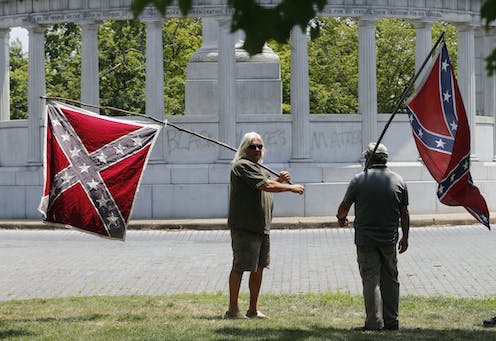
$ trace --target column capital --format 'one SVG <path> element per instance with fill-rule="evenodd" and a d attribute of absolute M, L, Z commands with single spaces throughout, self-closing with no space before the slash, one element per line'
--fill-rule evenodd
<path fill-rule="evenodd" d="M 104 23 L 100 20 L 83 20 L 76 23 L 82 28 L 89 29 L 91 29 L 96 28 Z"/>
<path fill-rule="evenodd" d="M 416 29 L 431 29 L 434 23 L 433 21 L 424 19 L 410 19 L 409 22 L 413 25 L 414 25 Z"/>
<path fill-rule="evenodd" d="M 140 21 L 146 24 L 163 24 L 164 20 L 163 18 L 140 18 Z"/>
<path fill-rule="evenodd" d="M 454 24 L 459 31 L 460 32 L 465 32 L 474 31 L 479 25 L 467 22 L 461 22 L 459 23 L 454 23 Z"/>
<path fill-rule="evenodd" d="M 216 19 L 218 23 L 220 29 L 221 28 L 226 28 L 226 26 L 230 26 L 231 22 L 231 18 L 229 17 L 220 17 Z"/>
<path fill-rule="evenodd" d="M 41 34 L 45 33 L 45 30 L 50 26 L 48 25 L 44 25 L 34 24 L 32 25 L 24 26 L 25 29 L 27 29 L 29 33 L 41 33 Z"/>
<path fill-rule="evenodd" d="M 0 28 L 0 38 L 2 38 L 9 34 L 10 32 L 10 28 Z"/>
<path fill-rule="evenodd" d="M 368 16 L 364 17 L 359 17 L 357 21 L 361 27 L 369 27 L 374 26 L 375 28 L 376 23 L 379 19 L 378 17 L 374 16 Z"/>

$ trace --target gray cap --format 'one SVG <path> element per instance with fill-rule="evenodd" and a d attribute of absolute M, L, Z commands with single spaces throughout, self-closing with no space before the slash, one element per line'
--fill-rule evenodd
<path fill-rule="evenodd" d="M 385 145 L 381 143 L 380 143 L 376 150 L 374 154 L 378 156 L 379 157 L 387 158 L 388 156 L 388 151 Z M 366 150 L 364 150 L 363 154 L 365 158 L 368 158 L 373 152 L 376 145 L 376 143 L 372 142 L 370 143 L 369 143 Z"/>

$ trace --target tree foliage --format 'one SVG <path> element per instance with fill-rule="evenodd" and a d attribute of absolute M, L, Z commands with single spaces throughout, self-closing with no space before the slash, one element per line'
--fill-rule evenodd
<path fill-rule="evenodd" d="M 57 24 L 50 27 L 45 34 L 45 52 L 46 84 L 46 90 L 47 94 L 63 98 L 76 99 L 80 99 L 80 79 L 81 69 L 80 65 L 81 35 L 79 26 L 73 23 L 66 23 L 64 24 Z"/>
<path fill-rule="evenodd" d="M 260 53 L 265 43 L 270 40 L 274 40 L 280 43 L 288 42 L 291 29 L 295 26 L 299 26 L 306 31 L 308 23 L 317 15 L 317 12 L 323 9 L 328 0 L 281 0 L 277 6 L 269 7 L 257 3 L 257 0 L 228 0 L 228 4 L 233 10 L 231 25 L 231 31 L 234 32 L 241 29 L 245 32 L 245 40 L 243 48 L 252 55 Z M 164 16 L 166 10 L 175 0 L 132 0 L 131 9 L 136 17 L 143 11 L 146 6 L 153 5 Z M 185 17 L 192 7 L 192 0 L 178 0 L 179 8 Z M 319 23 L 315 20 L 314 25 L 309 26 L 310 32 L 312 36 L 317 36 L 320 28 Z"/>
<path fill-rule="evenodd" d="M 308 47 L 310 113 L 356 113 L 358 109 L 358 45 L 357 24 L 348 18 L 317 18 L 321 29 L 319 37 L 309 42 Z M 281 75 L 283 86 L 283 113 L 291 112 L 290 103 L 290 60 L 291 56 L 289 44 L 272 41 L 269 44 L 280 57 Z"/>
<path fill-rule="evenodd" d="M 186 67 L 190 57 L 194 54 L 195 51 L 201 47 L 202 39 L 202 25 L 200 17 L 190 19 L 168 19 L 163 32 L 164 46 L 164 56 L 165 64 L 164 68 L 165 76 L 165 86 L 164 90 L 165 98 L 165 112 L 168 114 L 184 114 L 185 108 L 185 91 Z"/>
<path fill-rule="evenodd" d="M 99 27 L 98 37 L 99 49 L 100 96 L 100 101 L 102 105 L 108 105 L 131 111 L 144 112 L 145 108 L 145 88 L 146 60 L 145 56 L 146 38 L 145 25 L 137 20 L 127 21 L 108 21 Z"/>
<path fill-rule="evenodd" d="M 486 0 L 481 8 L 481 17 L 485 20 L 486 30 L 490 28 L 489 24 L 495 20 L 496 20 L 496 0 Z M 491 53 L 486 59 L 487 65 L 487 70 L 489 75 L 493 75 L 496 71 L 496 48 L 494 48 Z"/>
<path fill-rule="evenodd" d="M 378 107 L 377 109 L 379 113 L 392 113 L 406 87 L 409 85 L 415 74 L 415 28 L 408 21 L 400 19 L 382 19 L 377 22 L 376 31 L 377 65 L 377 95 Z"/>
<path fill-rule="evenodd" d="M 350 18 L 317 18 L 321 32 L 320 37 L 308 42 L 310 113 L 358 113 L 358 23 Z M 146 35 L 144 23 L 133 21 L 106 21 L 99 28 L 99 52 L 100 92 L 101 104 L 141 112 L 145 111 Z M 415 52 L 415 29 L 407 21 L 398 19 L 381 19 L 376 24 L 378 112 L 392 112 L 403 90 L 414 74 Z M 186 66 L 190 57 L 201 45 L 201 20 L 197 18 L 165 20 L 163 27 L 164 88 L 165 114 L 184 114 Z M 46 58 L 47 92 L 52 95 L 76 100 L 80 98 L 80 72 L 81 33 L 79 26 L 72 24 L 59 24 L 47 29 L 45 46 Z M 19 43 L 10 46 L 12 118 L 25 118 L 27 114 L 27 58 L 23 53 Z M 290 48 L 288 44 L 270 40 L 269 45 L 279 55 L 283 88 L 283 112 L 290 113 Z M 456 71 L 457 51 L 457 32 L 454 26 L 441 22 L 435 24 L 432 30 L 434 42 L 443 30 L 452 61 Z"/>
<path fill-rule="evenodd" d="M 10 108 L 11 114 L 10 112 L 11 119 L 27 119 L 28 99 L 27 93 L 28 75 L 28 59 L 23 51 L 21 42 L 17 39 L 11 44 L 9 53 L 10 63 Z"/>
<path fill-rule="evenodd" d="M 457 64 L 458 56 L 458 34 L 457 30 L 455 26 L 449 23 L 445 22 L 436 22 L 432 27 L 432 36 L 433 44 L 443 32 L 445 33 L 444 38 L 449 54 L 451 63 L 456 75 L 458 72 Z"/>
<path fill-rule="evenodd" d="M 356 113 L 358 109 L 358 38 L 356 22 L 348 18 L 319 18 L 321 33 L 317 39 L 309 42 L 309 67 L 310 105 L 312 113 Z"/>
<path fill-rule="evenodd" d="M 106 21 L 99 27 L 98 42 L 100 93 L 101 104 L 139 112 L 145 112 L 146 66 L 146 32 L 144 24 L 136 20 L 129 21 Z M 201 46 L 201 21 L 198 17 L 188 19 L 170 19 L 165 21 L 163 27 L 164 97 L 165 114 L 183 114 L 186 73 L 186 66 L 190 56 Z M 52 25 L 47 29 L 45 38 L 46 74 L 46 90 L 49 95 L 76 100 L 80 99 L 81 69 L 81 30 L 78 25 L 70 23 Z M 11 119 L 27 118 L 27 99 L 28 59 L 23 50 L 20 42 L 16 41 L 10 47 Z"/>
<path fill-rule="evenodd" d="M 309 75 L 310 107 L 310 113 L 358 113 L 358 23 L 350 18 L 318 18 L 321 29 L 320 37 L 308 43 Z M 405 88 L 414 76 L 415 68 L 415 28 L 405 20 L 397 19 L 382 19 L 377 22 L 376 31 L 377 66 L 377 90 L 378 112 L 383 113 L 388 113 L 392 112 Z M 290 113 L 290 49 L 288 44 L 282 44 L 271 40 L 270 45 L 280 58 L 281 70 L 281 76 L 283 84 L 283 112 Z M 454 26 L 444 23 L 438 23 L 433 26 L 433 40 L 435 41 L 442 31 L 446 32 L 445 37 L 452 60 L 456 66 L 457 54 L 457 34 Z"/>

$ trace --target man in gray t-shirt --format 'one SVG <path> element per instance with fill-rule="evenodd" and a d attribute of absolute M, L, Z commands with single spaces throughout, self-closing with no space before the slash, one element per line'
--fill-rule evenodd
<path fill-rule="evenodd" d="M 374 153 L 375 143 L 370 143 L 364 154 L 368 168 L 357 175 L 351 180 L 343 200 L 338 209 L 337 217 L 340 226 L 348 226 L 346 217 L 352 204 L 355 204 L 355 219 L 354 224 L 358 263 L 363 285 L 363 292 L 366 314 L 364 330 L 375 330 L 386 329 L 395 330 L 399 328 L 398 318 L 399 290 L 396 251 L 396 243 L 400 254 L 408 249 L 409 216 L 408 209 L 408 194 L 406 185 L 401 176 L 389 169 L 386 164 L 388 155 L 387 149 L 383 144 L 379 145 Z M 402 238 L 398 241 L 398 226 L 402 227 Z"/>

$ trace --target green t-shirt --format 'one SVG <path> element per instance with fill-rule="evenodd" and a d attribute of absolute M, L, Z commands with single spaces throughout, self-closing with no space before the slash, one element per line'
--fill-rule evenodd
<path fill-rule="evenodd" d="M 270 177 L 267 171 L 257 164 L 247 159 L 241 159 L 233 164 L 230 177 L 230 195 L 229 204 L 228 227 L 231 229 L 244 230 L 262 234 L 269 234 L 272 217 L 273 199 L 271 193 L 261 190 L 257 188 L 265 183 Z"/>
<path fill-rule="evenodd" d="M 400 224 L 400 207 L 404 207 L 408 206 L 408 193 L 406 185 L 401 176 L 384 166 L 378 165 L 358 174 L 351 180 L 344 198 L 344 201 L 349 204 L 355 204 L 355 218 L 354 222 L 355 236 L 355 243 L 358 245 L 366 245 L 375 246 L 396 244 L 398 237 L 398 228 Z"/>

